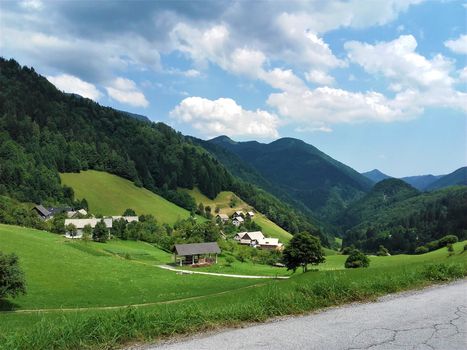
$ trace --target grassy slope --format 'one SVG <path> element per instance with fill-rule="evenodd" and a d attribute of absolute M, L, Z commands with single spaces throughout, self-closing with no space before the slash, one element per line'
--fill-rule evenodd
<path fill-rule="evenodd" d="M 398 266 L 418 263 L 431 262 L 441 259 L 445 259 L 448 255 L 447 248 L 443 248 L 421 255 L 413 255 L 403 254 L 383 257 L 381 256 L 370 256 L 370 268 L 374 268 L 390 266 Z M 348 256 L 339 254 L 339 255 L 328 256 L 325 263 L 319 266 L 319 270 L 335 270 L 344 269 L 344 263 Z M 452 244 L 456 253 L 460 253 L 463 249 L 464 245 L 466 245 L 467 241 Z M 467 253 L 465 257 L 467 258 Z"/>
<path fill-rule="evenodd" d="M 392 265 L 390 259 L 384 261 L 384 266 L 361 269 L 311 272 L 294 276 L 291 280 L 273 282 L 253 288 L 234 291 L 229 294 L 211 296 L 207 298 L 177 303 L 114 311 L 92 311 L 68 313 L 22 314 L 0 314 L 0 349 L 38 349 L 115 348 L 122 344 L 136 341 L 152 341 L 156 338 L 165 337 L 236 325 L 246 321 L 261 322 L 271 317 L 302 313 L 328 306 L 350 302 L 371 300 L 380 295 L 423 286 L 460 277 L 467 275 L 467 253 L 460 253 L 459 249 L 463 244 L 456 244 L 456 256 L 448 257 L 446 249 L 412 260 L 402 258 L 403 265 Z M 434 269 L 427 269 L 422 260 L 426 260 L 446 264 L 434 270 L 441 274 L 429 273 Z"/>
<path fill-rule="evenodd" d="M 214 200 L 212 200 L 202 194 L 196 187 L 194 190 L 180 189 L 190 194 L 195 200 L 197 204 L 202 203 L 206 206 L 208 205 L 212 207 L 213 213 L 216 206 L 220 206 L 220 212 L 230 215 L 238 210 L 244 210 L 253 208 L 239 198 L 236 207 L 232 208 L 230 206 L 230 200 L 234 194 L 228 191 L 221 192 Z M 280 227 L 263 215 L 259 213 L 257 213 L 254 221 L 261 226 L 266 236 L 278 238 L 282 242 L 288 242 L 292 236 L 292 235 Z"/>
<path fill-rule="evenodd" d="M 18 256 L 26 275 L 28 294 L 13 300 L 19 309 L 123 305 L 171 300 L 214 293 L 253 284 L 259 282 L 254 280 L 245 280 L 196 275 L 180 275 L 151 266 L 159 262 L 170 261 L 170 255 L 144 243 L 119 241 L 101 244 L 92 242 L 68 241 L 60 236 L 42 231 L 14 226 L 0 225 L 0 248 L 5 253 L 15 252 Z M 118 256 L 107 253 L 106 250 L 120 254 L 129 253 L 132 258 L 148 262 L 142 265 L 139 261 L 122 259 Z"/>
<path fill-rule="evenodd" d="M 189 212 L 183 209 L 146 189 L 137 187 L 131 182 L 120 177 L 104 172 L 89 170 L 78 173 L 65 173 L 60 175 L 63 184 L 65 184 L 73 188 L 75 192 L 75 196 L 80 199 L 85 197 L 88 202 L 91 212 L 104 215 L 121 215 L 125 209 L 130 208 L 134 209 L 138 215 L 145 214 L 152 214 L 162 223 L 174 224 L 177 220 L 189 217 Z"/>

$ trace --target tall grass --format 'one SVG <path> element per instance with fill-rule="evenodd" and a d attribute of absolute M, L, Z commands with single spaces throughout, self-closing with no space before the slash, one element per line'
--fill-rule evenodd
<path fill-rule="evenodd" d="M 276 316 L 298 314 L 329 306 L 350 302 L 371 300 L 381 295 L 411 288 L 424 286 L 435 281 L 447 281 L 467 276 L 467 265 L 465 260 L 457 256 L 447 262 L 432 264 L 425 264 L 344 271 L 308 272 L 288 281 L 280 281 L 252 289 L 247 289 L 228 295 L 218 296 L 196 301 L 170 304 L 147 308 L 129 308 L 124 310 L 89 313 L 79 313 L 44 316 L 41 321 L 34 325 L 12 333 L 0 335 L 0 349 L 77 349 L 81 348 L 102 349 L 110 349 L 131 341 L 151 341 L 172 336 L 176 334 L 183 334 L 229 326 L 233 326 L 246 322 L 260 322 Z"/>

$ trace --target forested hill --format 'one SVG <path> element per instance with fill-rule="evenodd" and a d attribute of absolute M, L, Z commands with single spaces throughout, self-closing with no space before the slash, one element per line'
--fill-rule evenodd
<path fill-rule="evenodd" d="M 372 191 L 345 212 L 340 221 L 344 233 L 343 246 L 353 245 L 368 252 L 377 252 L 379 245 L 383 245 L 393 253 L 413 253 L 417 247 L 427 244 L 449 234 L 455 234 L 460 240 L 467 239 L 467 187 L 463 186 L 446 188 L 438 191 L 421 193 L 411 186 L 398 179 L 386 179 L 375 185 Z"/>
<path fill-rule="evenodd" d="M 2 166 L 0 170 L 0 194 L 5 194 L 23 201 L 57 203 L 71 202 L 73 195 L 71 189 L 61 186 L 58 172 L 77 172 L 84 169 L 103 170 L 126 178 L 186 208 L 193 204 L 187 194 L 177 191 L 178 187 L 191 188 L 197 186 L 207 197 L 214 198 L 221 190 L 231 190 L 289 232 L 306 231 L 316 232 L 316 227 L 310 218 L 292 209 L 270 194 L 235 178 L 214 158 L 206 151 L 163 123 L 153 123 L 137 119 L 125 112 L 102 106 L 88 99 L 60 92 L 46 79 L 35 72 L 33 68 L 21 67 L 16 61 L 0 58 L 0 159 Z M 319 233 L 325 244 L 327 240 L 325 234 Z"/>
<path fill-rule="evenodd" d="M 289 138 L 283 138 L 268 144 L 263 144 L 255 141 L 247 142 L 235 142 L 224 135 L 208 141 L 234 153 L 253 167 L 270 182 L 289 194 L 315 213 L 320 218 L 331 223 L 346 207 L 369 191 L 373 183 L 368 179 L 351 168 L 335 160 L 311 145 L 297 139 Z"/>

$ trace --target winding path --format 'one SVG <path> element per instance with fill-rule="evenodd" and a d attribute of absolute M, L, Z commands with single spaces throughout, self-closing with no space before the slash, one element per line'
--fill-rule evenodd
<path fill-rule="evenodd" d="M 418 292 L 409 292 L 381 298 L 378 302 L 365 304 L 353 304 L 302 317 L 295 317 L 240 329 L 230 330 L 212 335 L 197 337 L 187 341 L 149 346 L 145 350 L 226 349 L 230 350 L 251 349 L 261 349 L 282 350 L 295 349 L 328 350 L 462 350 L 467 349 L 467 279 L 449 285 L 432 287 Z"/>

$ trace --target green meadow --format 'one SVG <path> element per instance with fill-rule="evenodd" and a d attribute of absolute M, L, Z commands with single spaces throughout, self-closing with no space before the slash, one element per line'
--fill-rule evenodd
<path fill-rule="evenodd" d="M 345 256 L 337 255 L 328 256 L 326 263 L 319 265 L 317 271 L 292 274 L 288 280 L 245 279 L 177 273 L 160 269 L 154 265 L 170 262 L 172 255 L 143 242 L 112 240 L 106 243 L 70 241 L 49 232 L 0 224 L 0 246 L 3 252 L 15 252 L 25 273 L 28 291 L 27 295 L 0 302 L 0 349 L 110 349 L 138 341 L 153 341 L 175 335 L 239 325 L 244 322 L 259 322 L 275 316 L 298 314 L 341 303 L 372 300 L 380 295 L 464 277 L 467 273 L 467 254 L 464 250 L 465 242 L 454 244 L 454 253 L 450 255 L 446 248 L 418 256 L 405 255 L 384 257 L 371 257 L 371 268 L 350 270 L 342 269 Z M 276 268 L 248 263 L 235 262 L 232 271 L 224 270 L 222 257 L 217 267 L 221 273 L 267 274 Z"/>
<path fill-rule="evenodd" d="M 88 203 L 90 211 L 95 214 L 108 215 L 121 215 L 128 208 L 134 209 L 138 215 L 145 214 L 153 214 L 159 222 L 173 225 L 176 221 L 188 218 L 190 214 L 188 211 L 170 202 L 158 195 L 144 188 L 137 187 L 130 181 L 109 173 L 92 170 L 88 170 L 77 173 L 62 173 L 60 176 L 62 183 L 73 188 L 76 198 L 80 199 L 85 198 Z"/>

